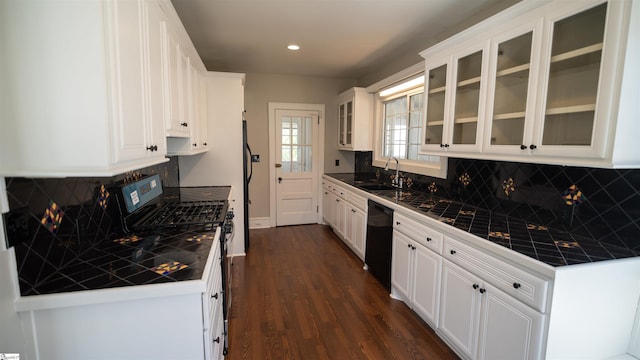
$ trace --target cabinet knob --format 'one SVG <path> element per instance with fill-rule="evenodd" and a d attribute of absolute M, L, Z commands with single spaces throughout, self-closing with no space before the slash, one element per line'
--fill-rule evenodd
<path fill-rule="evenodd" d="M 483 294 L 486 292 L 486 289 L 482 288 L 481 289 L 480 287 L 479 292 Z"/>
<path fill-rule="evenodd" d="M 213 340 L 213 342 L 218 343 L 220 343 L 220 337 L 218 336 L 217 338 Z"/>
<path fill-rule="evenodd" d="M 197 147 L 197 143 L 193 143 L 193 147 Z"/>
<path fill-rule="evenodd" d="M 427 243 L 428 242 L 432 241 L 432 238 L 428 237 L 426 239 Z"/>
<path fill-rule="evenodd" d="M 473 289 L 478 289 L 479 287 L 479 285 L 478 284 L 474 284 L 472 285 Z"/>
<path fill-rule="evenodd" d="M 523 144 L 523 145 L 520 146 L 521 151 L 522 150 L 524 150 L 528 147 L 527 146 Z"/>
<path fill-rule="evenodd" d="M 456 254 L 456 251 L 454 250 L 450 250 L 450 254 L 452 255 Z"/>
<path fill-rule="evenodd" d="M 447 148 L 451 145 L 448 144 L 444 144 L 444 147 Z"/>
<path fill-rule="evenodd" d="M 356 210 L 355 209 L 351 209 L 352 212 L 355 213 L 356 213 Z"/>
<path fill-rule="evenodd" d="M 210 297 L 213 297 L 211 298 L 218 299 L 218 293 L 216 293 Z"/>
<path fill-rule="evenodd" d="M 412 250 L 416 250 L 416 247 L 415 246 L 411 246 Z"/>
<path fill-rule="evenodd" d="M 528 147 L 532 150 L 533 150 L 537 148 L 537 146 L 533 144 Z"/>
<path fill-rule="evenodd" d="M 440 144 L 440 147 L 443 148 L 444 146 L 444 144 Z"/>
<path fill-rule="evenodd" d="M 411 248 L 411 244 L 407 244 L 407 247 L 410 248 Z"/>
<path fill-rule="evenodd" d="M 185 122 L 181 123 L 180 125 L 184 127 L 188 127 L 188 124 Z"/>
<path fill-rule="evenodd" d="M 146 149 L 152 152 L 157 151 L 158 148 L 157 145 L 150 145 L 152 146 L 148 146 Z"/>
<path fill-rule="evenodd" d="M 521 284 L 519 283 L 513 283 L 513 287 L 516 289 L 520 288 L 521 286 Z"/>
<path fill-rule="evenodd" d="M 336 198 L 336 202 L 339 202 L 341 200 L 337 199 Z"/>
<path fill-rule="evenodd" d="M 398 221 L 396 221 L 396 225 L 400 225 L 401 223 Z"/>
<path fill-rule="evenodd" d="M 207 145 L 206 141 L 205 143 L 203 143 L 204 146 L 208 146 Z"/>

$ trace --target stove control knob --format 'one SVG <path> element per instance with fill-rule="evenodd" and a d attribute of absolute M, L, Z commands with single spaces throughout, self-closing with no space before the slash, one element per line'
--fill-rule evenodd
<path fill-rule="evenodd" d="M 232 219 L 236 216 L 235 215 L 232 211 L 229 211 L 228 213 L 227 211 L 226 218 L 227 219 L 231 220 Z"/>

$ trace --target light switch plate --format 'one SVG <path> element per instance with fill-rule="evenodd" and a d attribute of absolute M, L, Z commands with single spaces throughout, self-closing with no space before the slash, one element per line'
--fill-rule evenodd
<path fill-rule="evenodd" d="M 251 155 L 251 162 L 260 162 L 260 155 L 258 154 L 255 154 Z"/>

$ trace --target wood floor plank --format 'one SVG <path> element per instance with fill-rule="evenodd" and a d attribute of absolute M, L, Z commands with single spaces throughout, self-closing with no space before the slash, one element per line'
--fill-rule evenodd
<path fill-rule="evenodd" d="M 246 257 L 233 258 L 231 291 L 233 297 L 229 326 L 229 360 L 252 359 L 421 359 L 442 360 L 459 358 L 435 334 L 433 330 L 403 303 L 390 298 L 386 289 L 362 267 L 362 261 L 354 255 L 328 227 L 321 225 L 305 225 L 251 230 L 251 247 Z"/>

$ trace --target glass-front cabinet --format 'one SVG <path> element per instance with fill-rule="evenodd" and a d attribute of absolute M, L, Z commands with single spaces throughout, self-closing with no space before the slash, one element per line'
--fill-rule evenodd
<path fill-rule="evenodd" d="M 428 65 L 432 62 L 427 59 L 425 90 L 427 94 L 425 104 L 426 121 L 424 123 L 424 137 L 421 149 L 431 152 L 450 151 L 475 151 L 480 147 L 484 109 L 484 75 L 486 67 L 485 49 L 481 48 L 447 57 L 445 62 L 434 61 L 432 66 Z"/>
<path fill-rule="evenodd" d="M 431 69 L 427 69 L 425 84 L 425 89 L 427 94 L 425 104 L 426 113 L 425 130 L 424 132 L 425 136 L 424 143 L 426 146 L 439 147 L 441 148 L 445 146 L 444 141 L 444 127 L 446 94 L 447 72 L 447 64 L 443 64 Z"/>
<path fill-rule="evenodd" d="M 372 150 L 373 113 L 373 95 L 367 92 L 365 88 L 354 87 L 338 95 L 338 141 L 337 148 L 341 150 L 362 151 L 368 151 Z"/>
<path fill-rule="evenodd" d="M 535 110 L 535 100 L 538 67 L 535 55 L 539 53 L 542 21 L 538 21 L 534 24 L 523 26 L 493 39 L 492 38 L 490 72 L 488 85 L 490 96 L 487 110 L 488 114 L 484 145 L 484 152 L 520 153 L 528 149 L 531 142 Z"/>
<path fill-rule="evenodd" d="M 635 150 L 640 127 L 637 115 L 640 111 L 638 98 L 640 75 L 640 2 L 628 0 L 586 0 L 574 1 L 552 0 L 541 2 L 526 0 L 420 53 L 425 60 L 427 74 L 423 144 L 420 149 L 422 153 L 439 155 L 445 152 L 452 156 L 486 159 L 600 167 L 640 167 L 640 152 Z"/>
<path fill-rule="evenodd" d="M 543 72 L 546 83 L 542 89 L 546 91 L 540 99 L 543 112 L 535 129 L 534 137 L 530 148 L 536 149 L 542 153 L 548 152 L 561 154 L 569 152 L 573 156 L 601 156 L 595 132 L 600 122 L 605 123 L 608 119 L 596 116 L 598 100 L 599 85 L 601 74 L 608 2 L 602 4 L 565 16 L 550 19 L 548 35 L 550 39 L 545 49 L 543 61 Z"/>

